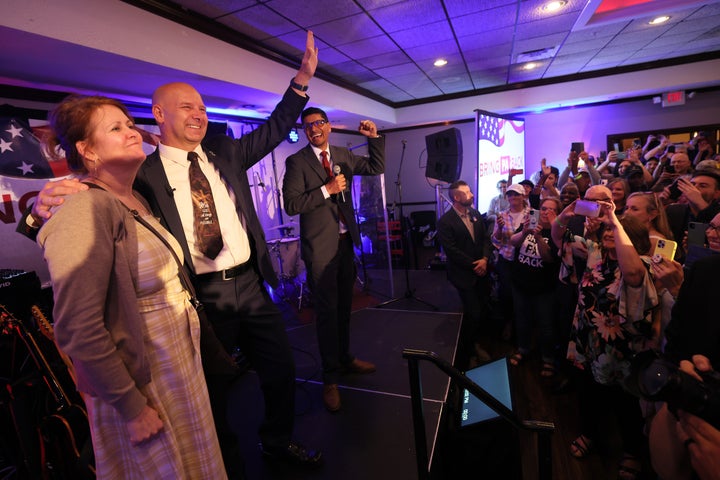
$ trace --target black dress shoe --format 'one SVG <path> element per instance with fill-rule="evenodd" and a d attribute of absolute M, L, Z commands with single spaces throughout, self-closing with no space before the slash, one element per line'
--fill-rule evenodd
<path fill-rule="evenodd" d="M 263 458 L 267 461 L 281 463 L 309 468 L 317 468 L 323 466 L 323 461 L 322 452 L 318 450 L 309 450 L 305 447 L 294 442 L 290 442 L 286 449 L 278 449 L 266 450 L 262 447 Z"/>

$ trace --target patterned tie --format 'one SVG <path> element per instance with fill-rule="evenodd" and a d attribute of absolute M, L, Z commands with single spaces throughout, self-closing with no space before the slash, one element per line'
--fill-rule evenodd
<path fill-rule="evenodd" d="M 209 183 L 206 177 L 202 172 L 198 160 L 198 155 L 194 152 L 188 152 L 188 160 L 190 161 L 189 176 L 193 209 L 195 233 L 197 249 L 210 259 L 215 259 L 223 247 L 223 242 L 214 201 Z"/>

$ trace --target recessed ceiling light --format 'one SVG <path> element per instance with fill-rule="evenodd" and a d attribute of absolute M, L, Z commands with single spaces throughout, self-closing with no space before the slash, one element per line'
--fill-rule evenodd
<path fill-rule="evenodd" d="M 434 62 L 434 66 L 439 67 L 441 67 L 447 65 L 448 61 L 446 59 L 440 58 Z"/>
<path fill-rule="evenodd" d="M 550 12 L 554 12 L 565 6 L 567 2 L 562 0 L 560 1 L 553 1 L 546 4 L 542 7 L 544 11 L 545 10 Z"/>
<path fill-rule="evenodd" d="M 538 64 L 534 62 L 528 62 L 530 63 L 526 63 L 522 68 L 525 70 L 530 70 L 534 69 L 538 67 Z"/>
<path fill-rule="evenodd" d="M 648 22 L 651 25 L 655 25 L 664 23 L 668 21 L 671 17 L 666 15 L 664 15 L 655 18 Z"/>

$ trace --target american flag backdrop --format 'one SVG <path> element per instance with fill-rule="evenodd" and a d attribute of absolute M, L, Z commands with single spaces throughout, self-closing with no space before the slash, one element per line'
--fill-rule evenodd
<path fill-rule="evenodd" d="M 489 141 L 498 147 L 502 147 L 505 142 L 505 127 L 509 127 L 513 129 L 515 133 L 520 133 L 524 132 L 524 122 L 520 121 L 516 122 L 511 120 L 507 120 L 499 117 L 481 114 L 478 119 L 479 124 L 478 126 L 479 140 L 485 140 Z"/>
<path fill-rule="evenodd" d="M 479 140 L 487 140 L 499 147 L 503 145 L 504 141 L 504 135 L 502 131 L 506 120 L 501 118 L 487 115 L 480 115 L 478 128 L 479 132 Z"/>
<path fill-rule="evenodd" d="M 14 117 L 1 117 L 0 122 L 0 176 L 40 179 L 47 179 L 66 175 L 68 171 L 66 161 L 49 162 L 43 153 L 40 142 L 36 134 L 42 135 L 48 130 L 42 126 L 32 130 L 27 120 Z"/>

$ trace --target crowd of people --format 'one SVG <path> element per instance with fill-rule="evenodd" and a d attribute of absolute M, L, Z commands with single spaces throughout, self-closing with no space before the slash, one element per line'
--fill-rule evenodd
<path fill-rule="evenodd" d="M 311 468 L 323 465 L 323 454 L 293 439 L 295 366 L 283 321 L 263 283 L 277 284 L 245 172 L 277 146 L 300 117 L 309 145 L 288 158 L 283 190 L 286 212 L 300 215 L 302 253 L 318 310 L 317 332 L 323 371 L 322 402 L 331 413 L 342 408 L 337 379 L 344 373 L 369 374 L 377 367 L 350 354 L 349 323 L 355 270 L 352 246 L 360 241 L 348 185 L 354 175 L 379 175 L 385 170 L 384 140 L 371 120 L 360 121 L 359 132 L 368 138 L 368 158 L 329 144 L 331 125 L 325 111 L 306 107 L 308 84 L 319 62 L 311 31 L 300 68 L 265 125 L 236 140 L 224 135 L 206 139 L 208 116 L 200 93 L 185 83 L 168 83 L 154 91 L 152 111 L 160 130 L 159 148 L 145 159 L 141 139 L 125 106 L 106 97 L 70 97 L 51 112 L 50 152 L 62 151 L 80 180 L 55 182 L 46 186 L 18 230 L 39 241 L 53 281 L 55 330 L 59 347 L 72 358 L 89 417 L 98 478 L 245 478 L 237 434 L 227 422 L 228 392 L 235 376 L 225 355 L 239 345 L 258 375 L 265 403 L 259 434 L 261 454 L 269 461 Z M 580 393 L 581 431 L 569 447 L 573 457 L 584 458 L 601 440 L 597 412 L 613 411 L 619 420 L 624 452 L 618 478 L 636 479 L 642 468 L 648 430 L 662 461 L 652 462 L 659 472 L 717 478 L 713 462 L 720 457 L 720 427 L 672 405 L 643 404 L 626 388 L 636 356 L 642 352 L 659 351 L 696 378 L 720 363 L 720 329 L 712 319 L 710 300 L 720 251 L 720 166 L 713 137 L 701 134 L 685 145 L 671 144 L 665 135 L 649 136 L 646 143 L 596 160 L 586 152 L 571 152 L 562 171 L 543 160 L 537 177 L 513 183 L 514 171 L 497 185 L 500 192 L 484 216 L 472 207 L 474 197 L 467 183 L 458 180 L 449 187 L 453 206 L 438 222 L 438 238 L 448 257 L 447 275 L 460 294 L 465 312 L 460 347 L 462 361 L 487 361 L 493 284 L 505 339 L 515 338 L 516 348 L 508 362 L 520 369 L 537 348 L 543 365 L 538 375 L 558 386 L 570 371 Z M 654 255 L 657 246 L 677 243 L 672 255 Z"/>
<path fill-rule="evenodd" d="M 712 136 L 701 132 L 688 143 L 671 144 L 665 135 L 650 136 L 623 152 L 614 151 L 597 161 L 586 152 L 570 152 L 564 170 L 549 166 L 544 158 L 536 175 L 513 184 L 513 178 L 521 172 L 511 170 L 508 180 L 497 184 L 501 194 L 491 201 L 485 219 L 493 249 L 489 256 L 491 277 L 496 285 L 496 314 L 515 330 L 511 337 L 515 348 L 508 361 L 513 367 L 526 368 L 528 356 L 539 355 L 541 381 L 556 392 L 575 384 L 577 392 L 580 431 L 569 447 L 569 454 L 581 460 L 607 441 L 597 423 L 605 411 L 617 417 L 623 455 L 618 467 L 618 479 L 639 479 L 648 460 L 663 478 L 719 478 L 713 463 L 720 453 L 720 426 L 671 404 L 668 408 L 637 393 L 636 360 L 651 351 L 700 379 L 696 372 L 720 365 L 720 328 L 710 312 L 716 279 L 709 280 L 708 266 L 718 265 L 720 248 L 720 159 Z M 695 280 L 691 291 L 685 278 L 697 278 L 697 271 L 702 271 L 705 284 Z M 668 441 L 664 436 L 677 436 L 681 432 L 682 441 Z M 457 182 L 449 187 L 452 198 L 459 187 Z"/>

